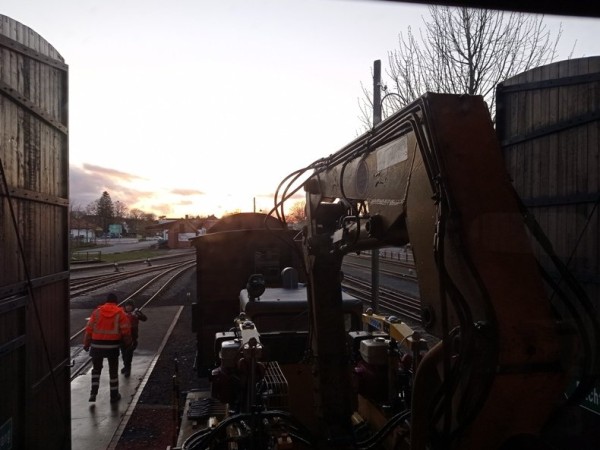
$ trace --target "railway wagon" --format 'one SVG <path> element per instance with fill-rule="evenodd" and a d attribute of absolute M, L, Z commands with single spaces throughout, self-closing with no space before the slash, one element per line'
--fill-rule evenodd
<path fill-rule="evenodd" d="M 250 275 L 261 274 L 267 287 L 281 287 L 281 271 L 287 267 L 299 269 L 301 257 L 299 245 L 293 238 L 299 231 L 289 230 L 274 218 L 260 213 L 240 213 L 226 217 L 215 223 L 207 233 L 192 240 L 192 245 L 196 248 L 197 270 L 197 301 L 194 305 L 193 313 L 193 329 L 197 336 L 198 353 L 197 364 L 199 376 L 206 376 L 206 370 L 214 365 L 214 344 L 215 334 L 233 326 L 233 319 L 240 313 L 239 294 L 246 286 Z M 299 275 L 304 271 L 298 270 Z"/>
<path fill-rule="evenodd" d="M 18 449 L 70 449 L 69 316 L 68 195 L 68 68 L 58 51 L 32 29 L 8 17 L 0 16 L 0 447 Z"/>

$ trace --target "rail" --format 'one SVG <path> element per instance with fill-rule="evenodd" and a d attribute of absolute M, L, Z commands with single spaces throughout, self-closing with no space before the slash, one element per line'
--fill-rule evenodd
<path fill-rule="evenodd" d="M 379 305 L 381 309 L 380 313 L 394 315 L 414 321 L 421 322 L 421 308 L 420 299 L 402 292 L 380 287 L 379 292 Z M 371 283 L 356 277 L 345 275 L 342 285 L 346 292 L 362 301 L 366 305 L 371 306 Z"/>

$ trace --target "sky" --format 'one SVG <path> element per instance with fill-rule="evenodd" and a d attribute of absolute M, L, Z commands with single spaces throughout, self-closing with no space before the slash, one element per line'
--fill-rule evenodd
<path fill-rule="evenodd" d="M 362 133 L 359 104 L 363 84 L 370 87 L 373 60 L 381 59 L 384 71 L 388 53 L 398 47 L 399 33 L 422 28 L 428 10 L 425 5 L 363 0 L 61 0 L 0 0 L 0 12 L 36 31 L 60 53 L 69 67 L 69 124 L 70 200 L 73 209 L 82 209 L 106 192 L 129 208 L 172 218 L 221 215 L 229 212 L 268 211 L 273 207 L 273 194 L 286 175 L 338 150 Z M 546 16 L 544 21 L 555 33 L 562 27 L 558 59 L 600 55 L 600 19 Z"/>

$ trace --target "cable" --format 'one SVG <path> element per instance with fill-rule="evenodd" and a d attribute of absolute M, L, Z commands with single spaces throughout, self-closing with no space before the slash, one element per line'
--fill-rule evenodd
<path fill-rule="evenodd" d="M 289 197 L 287 194 L 288 190 L 293 184 L 296 181 L 307 171 L 311 169 L 307 167 L 307 168 L 300 169 L 293 172 L 284 178 L 279 184 L 276 190 L 274 197 L 274 207 L 268 214 L 276 213 L 277 219 L 283 223 L 286 224 L 285 217 L 284 204 L 286 200 L 302 188 L 302 185 L 298 186 Z M 283 190 L 282 200 L 278 201 L 279 196 L 279 192 L 281 188 L 286 181 L 288 181 L 287 185 L 284 191 Z"/>
<path fill-rule="evenodd" d="M 261 411 L 254 413 L 242 413 L 226 418 L 215 427 L 211 429 L 202 430 L 189 437 L 182 445 L 182 450 L 204 450 L 213 441 L 218 438 L 219 434 L 229 426 L 235 423 L 241 422 L 247 419 L 282 419 L 286 421 L 288 426 L 293 430 L 290 434 L 293 434 L 296 438 L 309 447 L 313 448 L 315 443 L 314 439 L 308 430 L 296 419 L 290 414 L 284 411 L 272 410 L 274 411 Z M 251 432 L 254 433 L 259 430 L 252 429 Z M 262 423 L 262 421 L 256 421 L 256 423 Z"/>
<path fill-rule="evenodd" d="M 456 435 L 451 430 L 450 418 L 451 418 L 450 403 L 458 386 L 459 378 L 473 380 L 476 376 L 477 383 L 466 383 L 470 387 L 464 391 L 458 405 L 458 409 L 464 408 L 467 401 L 471 404 L 467 414 L 461 414 L 462 419 L 455 431 L 467 426 L 483 405 L 493 381 L 493 368 L 497 359 L 496 345 L 494 345 L 485 366 L 489 368 L 490 375 L 482 380 L 478 372 L 473 372 L 474 367 L 469 368 L 467 356 L 474 354 L 476 340 L 472 338 L 474 327 L 472 314 L 464 296 L 455 284 L 445 266 L 444 250 L 445 234 L 447 217 L 452 217 L 455 209 L 452 198 L 444 182 L 446 178 L 443 164 L 438 153 L 434 123 L 430 120 L 425 98 L 421 112 L 423 117 L 421 122 L 416 114 L 409 118 L 414 133 L 434 192 L 434 200 L 438 203 L 437 250 L 436 260 L 440 276 L 442 315 L 444 340 L 449 340 L 448 324 L 445 319 L 447 312 L 445 307 L 449 299 L 458 318 L 461 332 L 461 349 L 450 367 L 450 346 L 445 346 L 444 357 L 444 381 L 434 398 L 430 423 L 432 427 L 444 414 L 444 434 L 449 443 Z M 463 260 L 473 279 L 478 286 L 486 312 L 485 316 L 492 325 L 490 329 L 495 330 L 495 315 L 487 292 L 478 272 L 467 255 L 463 255 Z M 469 400 L 476 384 L 481 386 L 479 395 L 473 399 Z"/>
<path fill-rule="evenodd" d="M 372 450 L 376 448 L 382 441 L 392 430 L 398 423 L 405 419 L 409 417 L 411 413 L 410 410 L 406 410 L 399 413 L 390 418 L 384 425 L 382 428 L 377 431 L 374 435 L 367 439 L 359 442 L 355 445 L 357 450 Z"/>

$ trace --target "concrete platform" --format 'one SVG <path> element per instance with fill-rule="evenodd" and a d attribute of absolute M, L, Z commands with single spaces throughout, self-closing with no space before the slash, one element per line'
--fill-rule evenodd
<path fill-rule="evenodd" d="M 140 395 L 164 346 L 182 311 L 184 306 L 166 306 L 168 307 L 144 308 L 148 321 L 140 323 L 140 334 L 138 347 L 135 351 L 132 364 L 131 376 L 127 378 L 119 373 L 119 389 L 122 399 L 117 403 L 111 404 L 109 400 L 109 384 L 108 365 L 105 360 L 100 382 L 100 387 L 96 402 L 92 403 L 88 402 L 91 382 L 91 368 L 84 374 L 76 378 L 71 384 L 71 446 L 72 450 L 105 450 L 115 448 L 119 438 L 135 408 Z"/>

